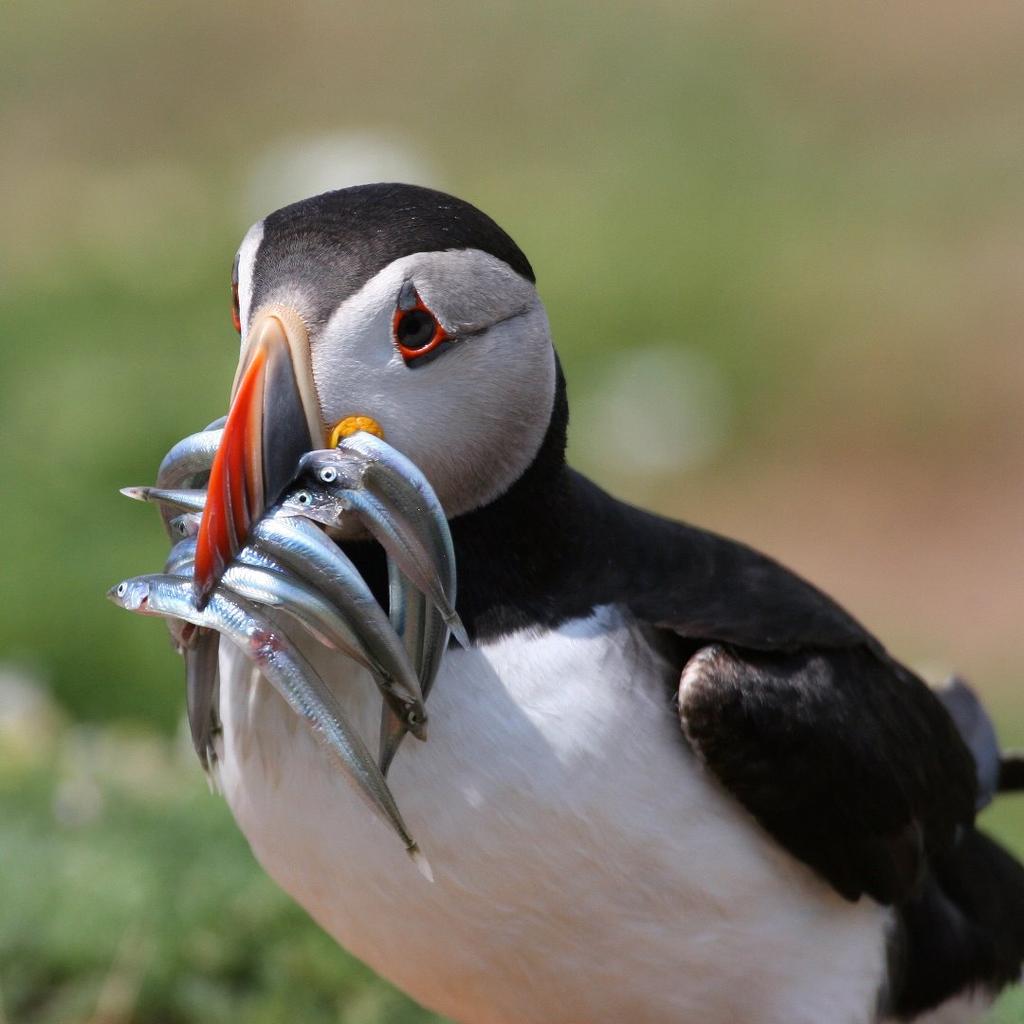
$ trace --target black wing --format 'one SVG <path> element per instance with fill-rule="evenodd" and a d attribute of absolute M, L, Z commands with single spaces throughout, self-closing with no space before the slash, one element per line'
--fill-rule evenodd
<path fill-rule="evenodd" d="M 883 901 L 898 901 L 909 892 L 927 859 L 950 843 L 958 825 L 973 819 L 975 781 L 971 758 L 946 711 L 924 683 L 891 659 L 868 631 L 826 595 L 771 559 L 737 542 L 645 512 L 613 499 L 579 474 L 565 471 L 560 449 L 549 451 L 501 500 L 451 522 L 460 572 L 459 610 L 478 642 L 524 628 L 554 628 L 601 605 L 618 605 L 658 630 L 678 659 L 674 687 L 692 655 L 712 647 L 689 665 L 680 708 L 691 745 L 715 775 L 784 847 L 813 868 L 850 899 L 866 892 Z M 377 586 L 387 582 L 381 567 Z"/>
<path fill-rule="evenodd" d="M 900 902 L 912 892 L 928 861 L 951 846 L 960 827 L 973 821 L 976 789 L 974 762 L 946 709 L 926 684 L 887 654 L 879 643 L 831 599 L 774 561 L 741 544 L 622 505 L 579 480 L 591 508 L 601 507 L 601 531 L 620 568 L 604 578 L 620 577 L 615 598 L 641 620 L 685 639 L 680 656 L 679 712 L 685 735 L 705 765 L 779 843 L 818 872 L 849 900 L 867 894 L 885 903 Z"/>
<path fill-rule="evenodd" d="M 884 903 L 901 902 L 914 891 L 928 862 L 950 848 L 960 827 L 973 819 L 975 794 L 973 763 L 948 714 L 925 685 L 897 665 L 887 665 L 866 648 L 788 653 L 746 651 L 715 644 L 698 650 L 682 671 L 678 709 L 685 734 L 700 758 L 726 787 L 783 846 L 826 878 L 845 897 L 853 901 L 865 893 Z"/>

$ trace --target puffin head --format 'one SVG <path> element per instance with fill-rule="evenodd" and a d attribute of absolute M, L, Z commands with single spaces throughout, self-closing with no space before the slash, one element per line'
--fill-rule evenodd
<path fill-rule="evenodd" d="M 374 184 L 325 193 L 278 210 L 248 229 L 233 268 L 234 323 L 243 340 L 223 437 L 211 471 L 206 507 L 197 539 L 195 579 L 197 601 L 203 603 L 245 540 L 251 524 L 279 497 L 306 451 L 332 446 L 354 429 L 373 429 L 420 467 L 435 489 L 449 519 L 485 505 L 504 493 L 533 462 L 548 432 L 560 379 L 546 316 L 527 257 L 495 222 L 470 204 L 434 190 L 402 184 Z"/>

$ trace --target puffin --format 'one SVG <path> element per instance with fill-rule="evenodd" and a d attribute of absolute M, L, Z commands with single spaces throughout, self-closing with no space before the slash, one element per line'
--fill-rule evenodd
<path fill-rule="evenodd" d="M 505 231 L 472 204 L 426 187 L 383 182 L 327 192 L 272 212 L 246 232 L 233 264 L 233 319 L 242 339 L 241 368 L 261 359 L 263 387 L 235 391 L 217 458 L 234 471 L 212 474 L 194 567 L 197 601 L 207 597 L 260 515 L 286 488 L 302 453 L 331 445 L 344 421 L 371 422 L 430 479 L 449 522 L 458 568 L 457 610 L 472 643 L 449 646 L 430 697 L 429 741 L 405 743 L 390 768 L 389 783 L 434 872 L 426 881 L 242 651 L 220 644 L 215 779 L 259 863 L 338 943 L 425 1007 L 463 1024 L 857 1024 L 978 1020 L 999 990 L 1019 979 L 1024 951 L 1024 868 L 974 824 L 977 811 L 999 788 L 999 758 L 985 713 L 964 685 L 947 702 L 824 592 L 749 546 L 619 501 L 566 464 L 568 393 L 530 261 Z M 360 664 L 310 641 L 304 651 L 364 737 L 376 734 L 380 706 Z M 384 603 L 388 570 L 380 545 L 354 531 L 335 538 Z"/>

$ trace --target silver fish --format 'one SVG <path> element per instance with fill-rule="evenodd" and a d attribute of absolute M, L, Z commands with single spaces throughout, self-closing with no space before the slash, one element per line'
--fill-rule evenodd
<path fill-rule="evenodd" d="M 331 503 L 331 496 L 347 498 L 354 485 L 369 492 L 377 507 L 363 509 L 369 515 L 368 528 L 376 521 L 383 530 L 405 537 L 416 536 L 420 555 L 430 566 L 430 576 L 419 575 L 419 585 L 441 582 L 447 602 L 448 622 L 462 646 L 470 644 L 454 611 L 456 579 L 454 550 L 446 517 L 432 487 L 416 465 L 374 435 L 360 432 L 343 441 L 337 449 L 309 453 L 300 460 L 300 476 L 311 485 L 288 496 L 292 511 L 327 524 L 336 524 L 345 507 L 342 502 Z M 403 569 L 411 568 L 407 556 L 396 562 L 389 550 L 389 613 L 394 627 L 401 635 L 419 677 L 425 699 L 435 681 L 448 641 L 448 627 L 436 608 L 419 601 L 411 605 Z M 382 710 L 379 746 L 379 765 L 386 772 L 406 732 L 403 724 L 386 705 Z M 391 523 L 381 522 L 381 511 L 392 512 Z"/>
<path fill-rule="evenodd" d="M 445 512 L 433 488 L 418 466 L 396 449 L 369 432 L 360 431 L 343 440 L 337 450 L 350 454 L 357 454 L 363 461 L 361 483 L 380 500 L 396 509 L 400 515 L 415 519 L 421 523 L 431 551 L 440 569 L 447 596 L 453 606 L 456 598 L 456 564 L 452 539 Z"/>
<path fill-rule="evenodd" d="M 329 527 L 337 527 L 350 510 L 343 498 L 338 496 L 333 490 L 327 490 L 322 484 L 316 483 L 310 486 L 302 487 L 285 494 L 279 504 L 281 514 L 287 516 L 300 516 Z"/>
<path fill-rule="evenodd" d="M 299 462 L 299 475 L 339 494 L 353 489 L 368 496 L 353 500 L 365 524 L 381 542 L 396 557 L 409 579 L 424 590 L 439 608 L 460 645 L 467 648 L 470 644 L 461 622 L 454 609 L 456 598 L 456 566 L 451 534 L 444 511 L 428 480 L 415 464 L 381 439 L 367 432 L 359 432 L 341 441 L 338 448 L 307 453 Z M 354 487 L 348 482 L 358 476 L 358 486 Z"/>
<path fill-rule="evenodd" d="M 223 433 L 222 421 L 215 421 L 217 425 L 213 425 L 200 432 L 188 436 L 177 442 L 165 455 L 157 472 L 156 488 L 167 490 L 179 490 L 200 487 L 205 484 Z M 171 515 L 165 507 L 160 511 L 167 530 Z"/>
<path fill-rule="evenodd" d="M 216 631 L 199 627 L 183 620 L 167 617 L 166 622 L 175 648 L 184 657 L 186 681 L 186 709 L 193 743 L 204 771 L 209 771 L 213 729 L 216 721 L 216 696 L 219 667 L 219 635 Z M 193 535 L 174 544 L 165 562 L 164 574 L 190 576 L 194 563 L 196 541 Z M 195 518 L 191 513 L 175 519 Z"/>
<path fill-rule="evenodd" d="M 283 515 L 299 515 L 330 526 L 338 526 L 346 513 L 354 514 L 381 544 L 406 577 L 438 607 L 446 623 L 463 646 L 469 646 L 469 642 L 448 592 L 454 589 L 454 564 L 433 540 L 431 532 L 426 528 L 431 517 L 422 507 L 409 506 L 408 495 L 404 508 L 392 500 L 382 500 L 363 487 L 352 487 L 340 482 L 345 479 L 338 470 L 339 452 L 326 450 L 309 453 L 300 460 L 300 472 L 305 478 L 302 487 L 285 497 L 281 504 Z M 439 574 L 438 555 L 443 559 L 444 581 Z"/>
<path fill-rule="evenodd" d="M 419 589 L 412 588 L 398 563 L 388 552 L 387 559 L 389 575 L 389 617 L 394 631 L 402 638 L 406 651 L 419 679 L 421 691 L 426 695 L 436 677 L 449 635 L 445 621 L 435 608 L 423 600 Z M 346 491 L 339 495 L 318 484 L 295 491 L 283 499 L 280 506 L 282 516 L 301 516 L 326 525 L 337 525 L 339 519 L 352 507 L 346 500 L 351 492 Z M 382 710 L 379 734 L 378 761 L 383 773 L 387 771 L 409 726 L 408 718 L 401 715 L 391 701 L 386 700 Z"/>
<path fill-rule="evenodd" d="M 167 521 L 174 517 L 174 510 L 192 513 L 201 513 L 205 507 L 206 491 L 199 489 L 167 489 L 148 486 L 122 487 L 120 493 L 134 500 L 159 504 L 167 515 Z"/>
<path fill-rule="evenodd" d="M 329 465 L 318 468 L 323 480 L 319 487 L 311 484 L 285 498 L 281 503 L 282 514 L 299 515 L 328 526 L 338 526 L 347 514 L 354 514 L 380 543 L 410 581 L 449 614 L 454 615 L 440 579 L 422 542 L 376 498 L 353 487 L 338 486 L 335 468 Z"/>
<path fill-rule="evenodd" d="M 216 701 L 219 661 L 219 633 L 211 629 L 193 627 L 196 632 L 183 651 L 186 668 L 186 710 L 193 745 L 204 771 L 209 772 L 211 763 L 214 758 L 213 734 L 217 726 Z"/>
<path fill-rule="evenodd" d="M 211 425 L 203 430 L 187 436 L 175 443 L 161 461 L 157 474 L 158 487 L 174 489 L 197 486 L 197 479 L 209 472 L 222 437 L 223 427 Z"/>
<path fill-rule="evenodd" d="M 437 609 L 423 599 L 419 592 L 406 581 L 394 563 L 389 558 L 389 614 L 396 629 L 400 627 L 404 645 L 418 673 L 425 701 L 436 678 L 448 641 L 449 631 Z M 382 709 L 379 734 L 378 764 L 385 775 L 407 731 L 405 723 L 385 704 Z"/>
<path fill-rule="evenodd" d="M 328 646 L 341 651 L 370 671 L 384 699 L 403 724 L 419 738 L 425 739 L 426 714 L 421 700 L 394 683 L 353 641 L 349 625 L 331 604 L 314 591 L 282 572 L 256 566 L 235 564 L 228 568 L 221 580 L 222 586 L 259 605 L 268 605 L 279 609 L 296 619 L 313 636 Z"/>
<path fill-rule="evenodd" d="M 422 693 L 418 678 L 399 639 L 366 583 L 348 557 L 314 524 L 302 518 L 285 516 L 272 509 L 251 531 L 252 543 L 305 583 L 310 585 L 338 611 L 373 665 L 392 685 L 400 688 L 422 703 Z"/>
<path fill-rule="evenodd" d="M 186 671 L 186 706 L 193 743 L 203 768 L 208 771 L 212 752 L 212 732 L 216 718 L 215 711 L 219 655 L 219 633 L 169 618 L 167 624 L 173 640 L 184 658 Z M 189 435 L 175 444 L 164 457 L 157 472 L 156 489 L 172 491 L 199 488 L 205 486 L 221 438 L 226 417 L 221 417 L 199 432 Z M 194 538 L 198 532 L 201 509 L 175 516 L 172 504 L 161 504 L 159 510 L 165 529 L 172 541 L 192 540 L 191 550 L 177 543 L 168 557 L 164 572 L 190 573 L 194 559 Z"/>
<path fill-rule="evenodd" d="M 403 519 L 393 514 L 388 506 L 366 491 L 350 491 L 345 494 L 344 500 L 381 544 L 410 581 L 424 593 L 441 614 L 446 624 L 463 647 L 470 645 L 461 622 L 446 593 L 430 553 Z"/>
<path fill-rule="evenodd" d="M 226 570 L 220 580 L 220 585 L 259 606 L 269 606 L 289 614 L 324 646 L 341 651 L 364 667 L 369 668 L 369 662 L 348 634 L 347 628 L 336 611 L 312 590 L 298 583 L 291 577 L 278 569 L 270 568 L 269 564 L 249 564 L 235 560 Z M 267 558 L 260 560 L 271 564 L 273 559 Z"/>
<path fill-rule="evenodd" d="M 215 629 L 238 646 L 311 729 L 315 737 L 334 755 L 369 807 L 391 825 L 422 873 L 431 878 L 430 868 L 405 824 L 387 784 L 359 736 L 348 724 L 333 694 L 281 628 L 267 620 L 249 603 L 216 588 L 205 608 L 199 611 L 193 602 L 192 581 L 186 576 L 150 575 L 122 581 L 108 592 L 108 597 L 119 606 L 143 614 L 180 618 L 205 628 Z"/>
<path fill-rule="evenodd" d="M 165 562 L 164 572 L 173 575 L 187 575 L 191 573 L 195 557 L 196 543 L 195 537 L 189 537 L 176 543 L 172 546 Z"/>

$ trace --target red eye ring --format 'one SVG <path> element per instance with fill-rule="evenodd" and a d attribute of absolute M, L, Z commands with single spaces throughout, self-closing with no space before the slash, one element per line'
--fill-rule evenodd
<path fill-rule="evenodd" d="M 234 328 L 237 333 L 241 334 L 240 308 L 239 295 L 239 290 L 237 282 L 232 282 L 232 321 Z"/>
<path fill-rule="evenodd" d="M 232 301 L 232 320 L 234 328 L 241 335 L 240 305 L 239 294 L 239 254 L 236 252 L 232 266 L 231 279 Z"/>
<path fill-rule="evenodd" d="M 415 304 L 403 309 L 401 304 L 394 313 L 392 325 L 392 332 L 395 345 L 406 362 L 411 363 L 437 349 L 450 337 L 448 333 L 414 290 L 411 297 L 415 297 Z M 406 344 L 412 340 L 416 344 Z"/>

